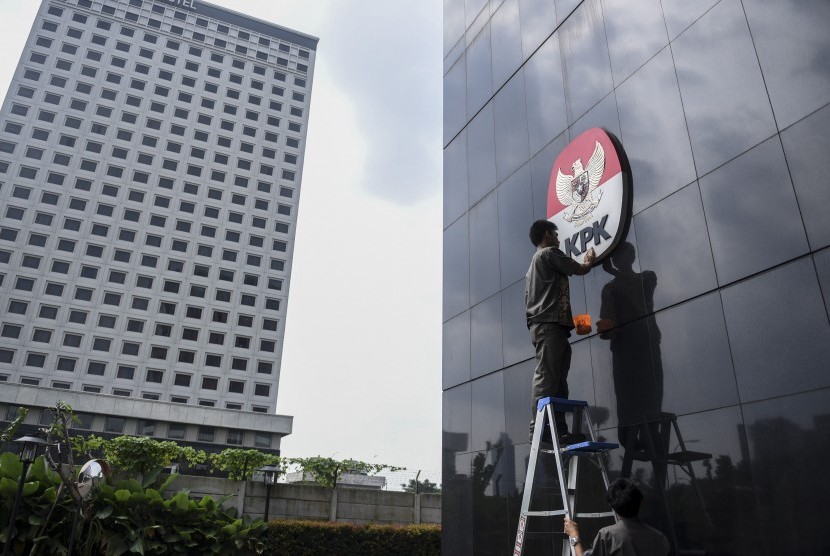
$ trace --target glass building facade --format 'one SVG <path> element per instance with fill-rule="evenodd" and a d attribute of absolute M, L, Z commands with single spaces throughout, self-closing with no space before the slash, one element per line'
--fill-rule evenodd
<path fill-rule="evenodd" d="M 29 388 L 60 389 L 79 411 L 135 418 L 123 432 L 143 434 L 142 418 L 161 421 L 154 435 L 279 448 L 279 438 L 291 431 L 290 417 L 275 415 L 289 281 L 317 38 L 199 1 L 123 0 L 43 0 L 0 113 L 0 382 L 6 382 L 0 404 L 27 405 Z M 191 426 L 187 435 L 174 431 L 183 421 Z M 225 427 L 229 434 L 215 435 L 210 427 Z"/>
<path fill-rule="evenodd" d="M 669 537 L 675 553 L 740 554 L 829 553 L 830 545 L 821 516 L 830 488 L 824 468 L 830 453 L 830 183 L 830 33 L 830 4 L 821 0 L 642 0 L 444 0 L 443 550 L 448 554 L 508 554 L 513 548 L 529 451 L 530 384 L 535 362 L 524 314 L 524 277 L 534 249 L 527 236 L 531 221 L 545 217 L 551 167 L 557 155 L 573 138 L 591 127 L 602 126 L 620 139 L 629 159 L 633 178 L 633 216 L 627 238 L 610 262 L 570 281 L 573 312 L 615 320 L 610 334 L 571 335 L 570 397 L 589 401 L 602 438 L 625 445 L 608 457 L 611 475 L 636 477 L 646 494 L 642 516 Z M 562 536 L 531 534 L 526 555 L 559 553 Z M 537 531 L 561 531 L 561 517 L 537 525 Z M 692 454 L 685 464 L 674 453 Z"/>

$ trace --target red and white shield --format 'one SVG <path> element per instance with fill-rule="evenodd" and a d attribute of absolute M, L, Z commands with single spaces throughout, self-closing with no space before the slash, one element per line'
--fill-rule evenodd
<path fill-rule="evenodd" d="M 626 233 L 630 218 L 631 186 L 630 172 L 624 152 L 618 140 L 602 128 L 592 128 L 578 136 L 556 158 L 550 176 L 547 206 L 548 219 L 557 225 L 562 249 L 566 254 L 581 262 L 583 253 L 593 246 L 598 261 L 609 254 Z"/>

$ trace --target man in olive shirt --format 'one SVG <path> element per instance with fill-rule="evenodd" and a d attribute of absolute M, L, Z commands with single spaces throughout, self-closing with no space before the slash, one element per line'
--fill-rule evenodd
<path fill-rule="evenodd" d="M 670 545 L 665 535 L 637 518 L 642 500 L 642 493 L 630 479 L 620 478 L 613 482 L 608 489 L 606 500 L 620 519 L 616 524 L 600 529 L 590 550 L 584 550 L 577 523 L 571 520 L 566 516 L 564 522 L 564 531 L 570 538 L 570 542 L 576 556 L 668 556 L 670 552 Z"/>
<path fill-rule="evenodd" d="M 532 225 L 529 233 L 530 239 L 537 249 L 532 259 L 526 277 L 525 301 L 527 323 L 535 349 L 537 362 L 532 383 L 532 414 L 530 434 L 532 440 L 537 402 L 544 397 L 568 398 L 567 378 L 571 357 L 571 349 L 568 339 L 574 326 L 570 303 L 569 276 L 588 274 L 595 259 L 593 247 L 585 255 L 583 264 L 577 263 L 560 250 L 556 224 L 546 220 L 537 220 Z M 564 443 L 568 444 L 578 440 L 569 436 L 564 413 L 555 414 L 557 430 Z"/>

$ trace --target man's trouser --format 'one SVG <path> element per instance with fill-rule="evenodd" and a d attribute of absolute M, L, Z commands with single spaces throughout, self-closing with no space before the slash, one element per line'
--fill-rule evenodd
<path fill-rule="evenodd" d="M 568 390 L 567 379 L 571 358 L 571 347 L 568 341 L 570 330 L 558 323 L 532 323 L 529 328 L 533 345 L 535 347 L 537 363 L 532 382 L 532 416 L 530 424 L 531 439 L 535 423 L 536 406 L 539 399 L 546 397 L 568 398 Z M 562 435 L 568 432 L 564 413 L 554 412 L 558 435 Z"/>

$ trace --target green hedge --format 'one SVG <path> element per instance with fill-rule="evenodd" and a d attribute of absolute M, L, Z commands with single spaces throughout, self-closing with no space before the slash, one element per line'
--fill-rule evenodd
<path fill-rule="evenodd" d="M 341 523 L 281 520 L 273 520 L 268 525 L 265 554 L 270 555 L 309 556 L 440 556 L 441 527 L 436 525 L 423 525 L 401 526 L 368 524 L 358 525 Z"/>

